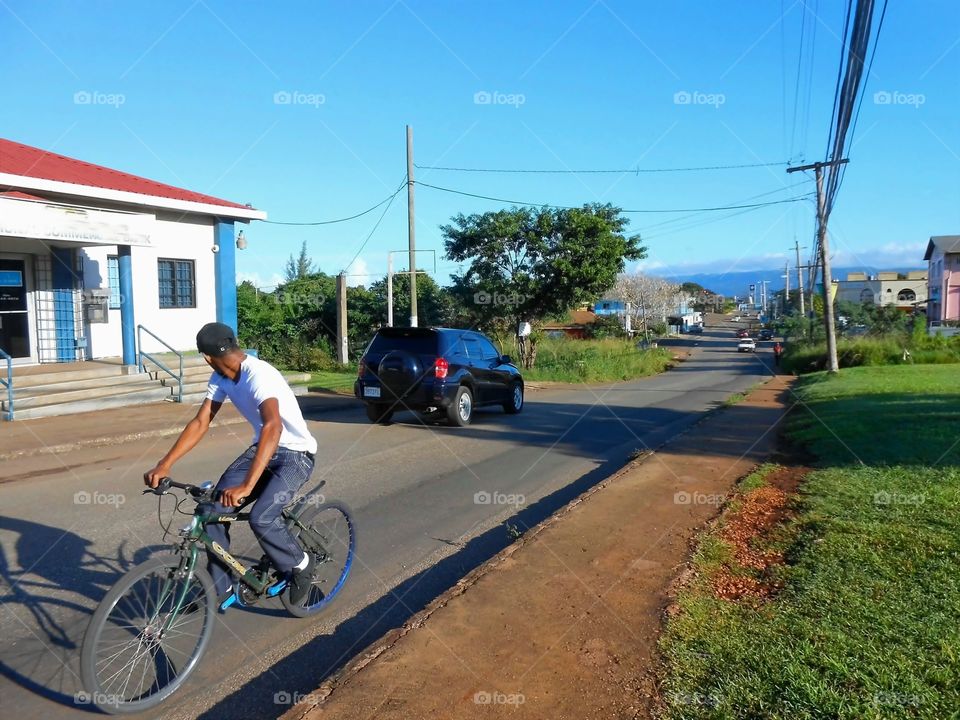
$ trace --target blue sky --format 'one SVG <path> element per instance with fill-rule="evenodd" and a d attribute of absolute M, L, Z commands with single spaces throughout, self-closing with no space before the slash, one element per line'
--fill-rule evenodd
<path fill-rule="evenodd" d="M 823 160 L 841 44 L 843 3 L 832 0 L 771 0 L 733 3 L 576 1 L 419 2 L 414 0 L 269 4 L 207 0 L 81 3 L 4 1 L 0 3 L 0 43 L 5 49 L 7 73 L 0 91 L 0 123 L 7 138 L 254 206 L 278 221 L 319 221 L 351 215 L 387 198 L 405 178 L 404 126 L 413 125 L 417 164 L 481 168 L 642 169 Z M 831 222 L 838 265 L 920 266 L 927 237 L 960 232 L 960 7 L 954 0 L 891 1 L 850 154 L 851 161 Z M 812 191 L 812 181 L 778 166 L 709 172 L 596 175 L 519 175 L 417 170 L 418 181 L 506 199 L 569 205 L 600 201 L 631 209 L 683 209 L 783 199 Z M 806 201 L 738 213 L 631 214 L 631 231 L 642 234 L 650 253 L 644 267 L 655 273 L 742 270 L 782 265 L 795 238 L 811 247 L 813 204 Z M 324 227 L 288 227 L 255 223 L 246 230 L 250 247 L 238 255 L 239 274 L 269 286 L 303 240 L 323 271 L 338 272 L 350 263 L 380 216 L 380 210 L 353 221 Z M 437 280 L 444 284 L 455 267 L 443 259 L 440 226 L 455 214 L 499 209 L 504 204 L 417 188 L 417 248 L 437 251 Z M 406 248 L 406 197 L 400 193 L 352 266 L 351 284 L 368 282 L 386 270 L 387 251 Z M 477 93 L 490 93 L 494 101 L 477 103 Z M 418 264 L 433 269 L 426 252 Z"/>

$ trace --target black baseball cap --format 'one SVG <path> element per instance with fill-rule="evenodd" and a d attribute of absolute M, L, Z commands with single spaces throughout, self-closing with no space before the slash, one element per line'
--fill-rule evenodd
<path fill-rule="evenodd" d="M 238 344 L 233 329 L 222 323 L 212 322 L 204 325 L 197 334 L 197 348 L 200 353 L 213 357 L 220 357 L 237 348 Z"/>

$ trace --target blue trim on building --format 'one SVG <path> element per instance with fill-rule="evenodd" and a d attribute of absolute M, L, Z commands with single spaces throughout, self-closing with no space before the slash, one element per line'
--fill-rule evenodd
<path fill-rule="evenodd" d="M 75 332 L 74 303 L 75 274 L 73 269 L 74 253 L 73 249 L 52 248 L 53 259 L 52 266 L 52 291 L 54 306 L 55 331 L 58 362 L 73 362 L 76 358 L 76 337 Z"/>
<path fill-rule="evenodd" d="M 216 320 L 227 325 L 237 331 L 236 253 L 236 249 L 234 233 L 234 222 L 226 220 L 216 220 L 214 230 L 214 242 L 220 249 L 214 254 L 215 266 Z"/>
<path fill-rule="evenodd" d="M 133 366 L 137 364 L 136 333 L 136 325 L 134 303 L 134 292 L 132 278 L 131 246 L 118 246 L 119 284 L 123 365 L 128 366 Z"/>

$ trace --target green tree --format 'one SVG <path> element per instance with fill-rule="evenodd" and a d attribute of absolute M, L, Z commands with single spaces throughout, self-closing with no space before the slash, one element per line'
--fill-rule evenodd
<path fill-rule="evenodd" d="M 448 291 L 437 284 L 435 280 L 427 274 L 418 274 L 416 283 L 417 289 L 417 304 L 418 326 L 442 326 L 449 325 L 452 318 L 452 299 Z M 408 274 L 394 274 L 393 279 L 393 318 L 395 326 L 405 326 L 409 324 L 410 308 L 410 280 Z M 387 315 L 387 280 L 385 276 L 371 285 L 370 290 L 377 304 L 381 322 L 386 323 Z"/>
<path fill-rule="evenodd" d="M 461 311 L 476 324 L 493 332 L 506 326 L 515 332 L 521 322 L 537 323 L 546 317 L 559 315 L 580 304 L 589 302 L 612 287 L 627 261 L 645 258 L 646 249 L 639 244 L 639 236 L 627 237 L 624 233 L 627 223 L 620 210 L 610 205 L 593 204 L 574 209 L 518 208 L 451 218 L 453 223 L 440 227 L 445 238 L 446 257 L 455 262 L 466 262 L 470 265 L 462 274 L 454 275 L 450 292 L 459 300 Z M 528 345 L 518 338 L 519 351 L 525 367 L 533 367 L 536 355 L 536 339 L 532 336 Z"/>
<path fill-rule="evenodd" d="M 285 269 L 285 279 L 287 282 L 308 277 L 314 272 L 314 264 L 307 252 L 306 241 L 303 241 L 299 256 L 296 258 L 291 254 L 287 262 Z"/>

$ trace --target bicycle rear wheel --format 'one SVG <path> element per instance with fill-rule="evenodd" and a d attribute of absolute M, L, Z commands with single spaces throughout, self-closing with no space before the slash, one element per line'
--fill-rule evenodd
<path fill-rule="evenodd" d="M 288 612 L 297 617 L 304 617 L 318 613 L 329 605 L 342 588 L 350 572 L 356 551 L 356 532 L 350 509 L 345 504 L 338 502 L 312 504 L 309 494 L 294 513 L 288 526 L 302 547 L 314 556 L 314 566 L 312 586 L 307 596 L 301 604 L 293 604 L 289 599 L 289 592 L 281 594 L 281 601 Z"/>
<path fill-rule="evenodd" d="M 181 570 L 181 556 L 172 555 L 153 558 L 131 569 L 111 589 L 95 611 L 85 635 L 81 652 L 81 676 L 92 703 L 105 712 L 113 714 L 139 712 L 155 707 L 176 691 L 194 670 L 210 639 L 216 612 L 216 594 L 211 576 L 204 568 L 196 567 L 189 579 Z M 173 615 L 179 602 L 180 610 Z"/>

